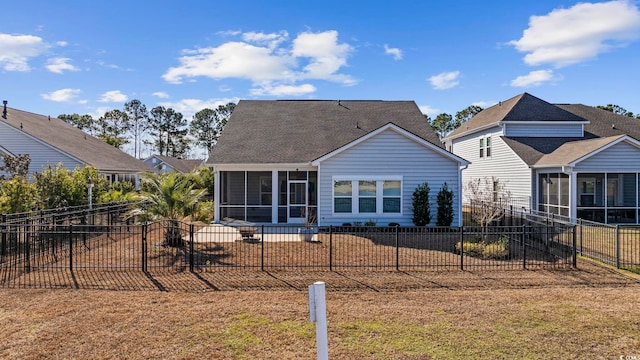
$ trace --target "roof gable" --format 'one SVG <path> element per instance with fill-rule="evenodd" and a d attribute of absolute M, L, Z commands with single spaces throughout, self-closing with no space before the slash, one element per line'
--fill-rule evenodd
<path fill-rule="evenodd" d="M 575 114 L 565 110 L 527 93 L 523 93 L 507 100 L 503 101 L 480 112 L 473 117 L 467 122 L 452 132 L 446 139 L 452 139 L 484 129 L 491 126 L 496 126 L 504 122 L 522 123 L 531 122 L 569 122 L 586 123 L 587 120 Z"/>
<path fill-rule="evenodd" d="M 635 143 L 635 146 L 640 147 L 640 143 L 625 135 L 620 135 L 604 138 L 599 138 L 577 141 L 572 141 L 564 143 L 553 152 L 543 156 L 535 163 L 535 167 L 562 166 L 572 166 L 576 163 L 592 156 L 622 141 L 627 141 Z"/>
<path fill-rule="evenodd" d="M 424 116 L 413 101 L 354 101 L 306 100 L 241 100 L 237 105 L 207 163 L 212 164 L 266 164 L 271 163 L 306 164 L 344 146 L 389 123 L 394 124 L 437 147 L 443 148 L 442 144 L 435 133 L 428 124 Z"/>
<path fill-rule="evenodd" d="M 92 136 L 57 118 L 53 118 L 7 107 L 7 118 L 0 118 L 1 122 L 30 138 L 45 144 L 54 151 L 58 151 L 85 164 L 96 167 L 99 171 L 126 172 L 153 171 L 152 167 L 124 152 Z"/>
<path fill-rule="evenodd" d="M 385 131 L 393 131 L 437 153 L 463 166 L 469 164 L 469 162 L 460 157 L 449 152 L 399 127 L 392 123 L 389 123 L 381 127 L 327 154 L 326 154 L 312 162 L 313 166 L 317 166 L 322 162 L 335 156 L 359 144 L 368 140 Z"/>

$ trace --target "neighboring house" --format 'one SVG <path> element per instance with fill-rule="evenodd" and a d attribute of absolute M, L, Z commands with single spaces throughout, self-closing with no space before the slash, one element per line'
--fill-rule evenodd
<path fill-rule="evenodd" d="M 403 225 L 412 225 L 412 195 L 418 185 L 427 181 L 431 189 L 431 212 L 435 223 L 437 205 L 435 197 L 445 181 L 454 194 L 454 225 L 461 225 L 461 202 L 460 169 L 468 164 L 466 160 L 447 152 L 413 101 L 332 101 L 314 100 L 250 101 L 244 100 L 239 102 L 207 162 L 215 170 L 215 220 L 236 219 L 261 223 L 287 224 L 304 222 L 308 214 L 316 217 L 319 225 L 340 225 L 347 223 L 374 221 L 381 227 L 393 222 Z"/>
<path fill-rule="evenodd" d="M 143 162 L 112 146 L 70 125 L 59 119 L 10 108 L 6 106 L 0 119 L 0 143 L 5 151 L 14 154 L 29 154 L 31 160 L 29 172 L 40 172 L 49 166 L 56 167 L 60 162 L 63 167 L 72 170 L 77 166 L 89 165 L 94 167 L 106 178 L 110 181 L 129 181 L 137 185 L 139 181 L 139 173 L 154 170 Z"/>
<path fill-rule="evenodd" d="M 145 164 L 152 166 L 158 173 L 162 173 L 176 171 L 182 173 L 188 173 L 203 166 L 205 162 L 204 159 L 180 159 L 178 158 L 160 155 L 153 155 L 144 160 Z"/>
<path fill-rule="evenodd" d="M 525 93 L 483 110 L 444 139 L 447 149 L 472 162 L 462 173 L 463 184 L 475 178 L 494 178 L 505 184 L 512 197 L 527 199 L 528 207 L 541 211 L 605 223 L 638 223 L 640 219 L 640 120 L 584 105 L 551 104 Z"/>

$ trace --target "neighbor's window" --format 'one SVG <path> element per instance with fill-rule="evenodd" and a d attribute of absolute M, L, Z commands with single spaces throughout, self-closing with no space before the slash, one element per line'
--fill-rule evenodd
<path fill-rule="evenodd" d="M 487 157 L 485 158 L 491 157 L 491 138 L 490 136 L 488 137 L 484 137 L 479 139 L 479 157 L 482 158 Z"/>

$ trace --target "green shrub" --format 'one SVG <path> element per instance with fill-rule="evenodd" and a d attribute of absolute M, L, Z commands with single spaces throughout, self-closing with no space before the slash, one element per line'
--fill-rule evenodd
<path fill-rule="evenodd" d="M 399 223 L 395 222 L 391 222 L 387 225 L 390 227 L 399 227 L 400 225 Z"/>
<path fill-rule="evenodd" d="M 462 246 L 462 252 L 464 255 L 471 256 L 481 256 L 485 247 L 485 244 L 481 242 L 480 243 L 470 242 L 465 242 Z M 457 242 L 455 246 L 456 251 L 459 252 L 461 251 L 461 242 Z"/>
<path fill-rule="evenodd" d="M 412 219 L 413 223 L 417 226 L 424 226 L 430 223 L 431 219 L 429 196 L 430 188 L 426 182 L 417 187 L 413 192 L 412 203 L 412 209 L 413 215 Z"/>
<path fill-rule="evenodd" d="M 200 221 L 208 223 L 213 219 L 214 215 L 214 211 L 215 209 L 213 201 L 201 201 L 196 204 L 194 213 L 192 217 L 192 221 Z"/>
<path fill-rule="evenodd" d="M 447 183 L 445 182 L 437 195 L 437 219 L 436 224 L 439 226 L 449 226 L 452 224 L 454 215 L 453 208 L 453 191 L 449 189 Z"/>
<path fill-rule="evenodd" d="M 375 220 L 369 219 L 371 220 L 367 220 L 364 224 L 364 226 L 370 227 L 374 227 L 377 226 L 377 222 Z"/>
<path fill-rule="evenodd" d="M 489 259 L 504 259 L 509 255 L 509 251 L 507 246 L 502 243 L 496 242 L 494 243 L 486 244 L 482 251 L 482 258 Z"/>
<path fill-rule="evenodd" d="M 509 253 L 509 238 L 505 236 L 502 236 L 494 242 L 488 243 L 484 242 L 480 236 L 477 236 L 461 245 L 461 242 L 456 243 L 455 249 L 459 254 L 462 246 L 462 253 L 467 256 L 480 257 L 484 259 L 504 259 L 508 257 Z"/>

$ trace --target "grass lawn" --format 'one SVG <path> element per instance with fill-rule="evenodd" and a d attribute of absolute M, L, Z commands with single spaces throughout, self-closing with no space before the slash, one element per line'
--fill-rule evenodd
<path fill-rule="evenodd" d="M 309 322 L 306 286 L 317 280 L 326 281 L 330 359 L 618 359 L 621 355 L 640 357 L 640 280 L 621 275 L 613 270 L 584 262 L 580 264 L 580 270 L 484 272 L 370 273 L 256 273 L 256 282 L 270 281 L 269 290 L 238 290 L 212 291 L 210 287 L 181 288 L 160 276 L 153 281 L 163 283 L 164 292 L 140 284 L 140 290 L 48 289 L 0 289 L 0 327 L 2 335 L 0 358 L 41 359 L 91 358 L 140 359 L 162 358 L 167 359 L 315 359 L 314 324 Z M 219 288 L 234 281 L 245 281 L 250 274 L 227 272 L 205 280 Z M 360 286 L 340 286 L 341 281 L 350 281 Z"/>

